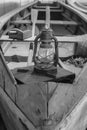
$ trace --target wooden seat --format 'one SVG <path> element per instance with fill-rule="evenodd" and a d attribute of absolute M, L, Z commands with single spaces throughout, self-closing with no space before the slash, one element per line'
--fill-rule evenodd
<path fill-rule="evenodd" d="M 28 24 L 32 22 L 29 20 L 17 20 L 15 21 L 11 21 L 12 24 Z"/>
<path fill-rule="evenodd" d="M 81 23 L 78 23 L 74 21 L 67 21 L 57 20 L 59 21 L 55 20 L 51 20 L 50 23 L 51 24 L 64 25 L 72 25 L 76 26 L 77 25 L 81 25 Z M 37 20 L 37 22 L 35 23 L 40 24 L 45 24 L 45 20 Z"/>
<path fill-rule="evenodd" d="M 86 38 L 87 40 L 87 34 L 83 34 L 85 35 L 81 35 L 73 36 L 75 35 L 69 36 L 57 36 L 57 40 L 60 42 L 74 43 L 76 43 L 76 42 L 80 44 L 82 43 L 80 42 L 84 42 L 87 41 Z"/>
<path fill-rule="evenodd" d="M 53 24 L 64 25 L 80 25 L 82 24 L 72 21 L 63 21 L 59 20 L 57 21 L 53 20 L 49 23 Z"/>

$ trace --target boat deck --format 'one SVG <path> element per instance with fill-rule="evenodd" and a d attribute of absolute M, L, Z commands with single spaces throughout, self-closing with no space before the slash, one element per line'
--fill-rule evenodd
<path fill-rule="evenodd" d="M 9 68 L 12 69 L 14 69 L 15 66 L 15 68 L 18 67 L 24 67 L 22 66 L 26 67 L 28 65 L 28 61 L 27 58 L 28 60 L 29 50 L 29 43 L 25 42 L 27 43 L 22 43 L 24 42 L 20 43 L 22 42 L 15 43 L 17 42 L 13 43 L 12 43 L 9 48 L 6 52 L 5 54 L 5 58 L 8 63 L 7 63 Z"/>

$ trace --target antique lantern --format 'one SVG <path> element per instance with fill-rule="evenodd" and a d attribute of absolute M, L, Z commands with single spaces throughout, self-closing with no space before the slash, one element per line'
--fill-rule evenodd
<path fill-rule="evenodd" d="M 39 35 L 35 38 L 34 43 L 34 49 L 33 60 L 35 64 L 34 69 L 35 70 L 39 72 L 43 72 L 41 71 L 45 72 L 45 73 L 50 71 L 51 70 L 57 70 L 58 58 L 58 42 L 57 40 L 53 35 L 52 29 L 51 29 L 46 26 L 45 27 Z"/>

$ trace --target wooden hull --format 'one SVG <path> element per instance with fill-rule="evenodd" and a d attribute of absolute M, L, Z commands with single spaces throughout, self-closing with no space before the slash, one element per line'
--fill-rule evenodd
<path fill-rule="evenodd" d="M 41 129 L 48 130 L 73 130 L 86 129 L 86 123 L 87 117 L 83 114 L 87 112 L 86 108 L 87 104 L 86 100 L 87 82 L 86 83 L 87 77 L 87 62 L 83 68 L 78 68 L 74 66 L 74 68 L 71 73 L 72 66 L 67 65 L 60 59 L 67 57 L 74 55 L 74 56 L 78 55 L 87 58 L 87 46 L 86 42 L 87 32 L 87 18 L 77 11 L 62 2 L 46 3 L 41 4 L 40 2 L 36 1 L 19 9 L 15 10 L 10 13 L 5 15 L 0 18 L 1 22 L 0 24 L 1 36 L 0 41 L 2 45 L 3 52 L 0 51 L 0 113 L 3 119 L 8 130 L 43 130 Z M 61 74 L 63 77 L 63 82 L 59 80 L 56 83 L 52 77 L 40 75 L 36 75 L 33 71 L 33 66 L 34 64 L 32 60 L 33 54 L 33 47 L 34 39 L 39 33 L 44 26 L 47 22 L 53 30 L 59 44 L 59 57 L 60 57 L 59 61 L 63 69 L 62 74 L 60 72 L 61 68 L 58 69 L 59 74 L 58 76 L 61 80 Z M 76 77 L 72 83 L 68 82 L 66 77 L 69 75 L 73 78 L 74 73 Z M 15 27 L 18 31 L 18 35 L 9 34 L 10 31 L 15 31 Z M 14 64 L 15 59 L 22 61 L 19 63 Z M 28 39 L 24 38 L 27 37 L 25 32 L 29 33 Z M 85 50 L 83 55 L 78 53 Z M 66 47 L 68 51 L 68 54 L 63 52 L 65 50 L 66 53 Z M 12 39 L 12 37 L 16 37 L 16 40 Z M 64 49 L 63 43 L 65 43 L 65 47 Z M 72 53 L 69 53 L 71 50 L 72 48 Z M 22 62 L 26 62 L 24 65 Z M 78 42 L 78 47 L 77 45 Z M 78 50 L 79 47 L 79 52 Z M 23 60 L 24 57 L 24 61 Z"/>

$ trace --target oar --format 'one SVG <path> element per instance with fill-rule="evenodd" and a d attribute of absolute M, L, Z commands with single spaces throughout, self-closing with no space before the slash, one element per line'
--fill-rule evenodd
<path fill-rule="evenodd" d="M 50 25 L 50 7 L 48 5 L 46 8 L 46 18 L 45 27 L 46 25 L 49 29 Z"/>
<path fill-rule="evenodd" d="M 36 9 L 32 9 L 31 12 L 31 20 L 33 24 L 32 29 L 32 38 L 35 34 L 35 25 L 37 20 L 38 10 Z"/>

